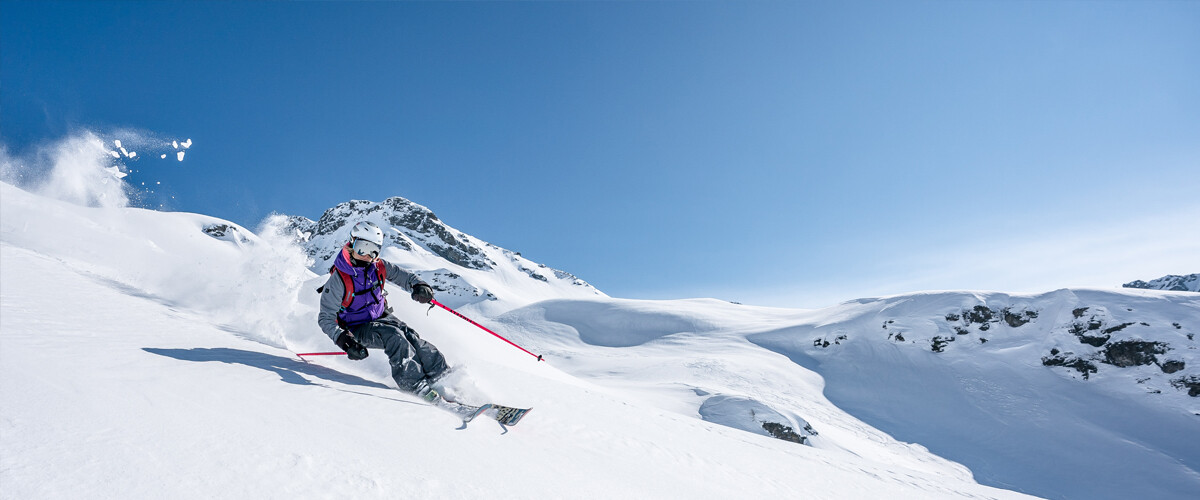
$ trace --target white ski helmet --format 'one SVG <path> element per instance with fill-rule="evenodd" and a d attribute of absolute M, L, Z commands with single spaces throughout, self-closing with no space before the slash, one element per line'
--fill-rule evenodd
<path fill-rule="evenodd" d="M 371 222 L 367 221 L 358 222 L 352 229 L 351 234 L 351 241 L 360 239 L 372 242 L 381 247 L 383 246 L 383 234 L 380 228 Z"/>

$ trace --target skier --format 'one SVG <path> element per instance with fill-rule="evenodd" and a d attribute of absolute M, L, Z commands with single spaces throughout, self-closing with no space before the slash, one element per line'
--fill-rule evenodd
<path fill-rule="evenodd" d="M 395 317 L 387 304 L 383 281 L 388 281 L 410 292 L 413 300 L 426 305 L 434 299 L 431 287 L 415 275 L 378 257 L 384 243 L 382 231 L 374 223 L 363 221 L 353 227 L 350 241 L 344 245 L 330 270 L 330 277 L 322 288 L 318 323 L 322 330 L 353 360 L 365 359 L 368 355 L 367 348 L 383 349 L 388 356 L 393 378 L 401 390 L 413 393 L 427 401 L 434 402 L 440 397 L 433 384 L 448 371 L 445 359 L 434 345 L 419 337 L 418 333 Z"/>

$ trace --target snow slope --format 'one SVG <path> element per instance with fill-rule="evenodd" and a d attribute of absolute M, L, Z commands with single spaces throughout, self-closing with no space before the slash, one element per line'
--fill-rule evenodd
<path fill-rule="evenodd" d="M 571 373 L 666 409 L 752 430 L 765 414 L 784 418 L 797 429 L 810 424 L 819 434 L 810 438 L 814 448 L 843 450 L 895 464 L 911 460 L 892 439 L 922 444 L 936 454 L 969 466 L 979 482 L 1053 498 L 1192 498 L 1200 486 L 1200 402 L 1181 381 L 1200 386 L 1200 358 L 1193 332 L 1200 330 L 1200 299 L 1190 292 L 1061 290 L 1037 295 L 961 292 L 938 292 L 859 300 L 815 311 L 793 311 L 743 306 L 712 300 L 659 301 L 575 300 L 541 302 L 496 318 L 521 341 L 538 342 Z M 705 412 L 715 404 L 728 407 L 734 399 L 742 414 L 731 423 L 728 410 L 716 416 Z M 1061 356 L 1092 365 L 1087 373 L 1054 364 Z M 1151 345 L 1145 354 L 1132 349 Z"/>
<path fill-rule="evenodd" d="M 198 498 L 389 497 L 460 498 L 595 497 L 726 498 L 753 496 L 832 498 L 1016 498 L 1018 494 L 976 484 L 964 467 L 932 455 L 920 446 L 898 442 L 835 408 L 820 396 L 820 377 L 799 367 L 791 369 L 802 391 L 825 429 L 806 446 L 708 422 L 684 410 L 692 400 L 671 403 L 643 397 L 638 377 L 574 376 L 575 362 L 592 354 L 569 352 L 570 338 L 523 339 L 556 355 L 542 364 L 444 312 L 427 312 L 410 301 L 392 299 L 399 315 L 448 353 L 466 390 L 536 409 L 520 426 L 508 429 L 483 420 L 463 429 L 454 417 L 392 389 L 384 358 L 377 353 L 363 362 L 327 358 L 304 364 L 291 352 L 331 348 L 315 326 L 315 285 L 324 278 L 309 271 L 303 253 L 266 226 L 256 233 L 206 216 L 115 207 L 87 208 L 37 196 L 0 183 L 0 456 L 0 492 L 10 498 Z M 729 365 L 751 367 L 760 360 L 788 364 L 785 358 L 761 349 L 743 359 L 725 357 Z M 736 420 L 740 400 L 733 398 L 705 410 L 711 418 Z M 686 348 L 671 355 L 665 347 L 658 354 L 679 366 L 698 354 Z M 653 345 L 669 337 L 644 330 Z"/>

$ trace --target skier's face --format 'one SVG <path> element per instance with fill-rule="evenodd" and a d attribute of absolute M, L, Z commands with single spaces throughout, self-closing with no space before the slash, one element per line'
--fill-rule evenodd
<path fill-rule="evenodd" d="M 357 260 L 368 262 L 372 261 L 379 256 L 381 248 L 373 242 L 361 239 L 357 239 L 352 244 L 351 256 Z"/>

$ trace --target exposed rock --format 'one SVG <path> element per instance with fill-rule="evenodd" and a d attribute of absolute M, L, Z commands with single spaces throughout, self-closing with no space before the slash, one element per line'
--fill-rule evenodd
<path fill-rule="evenodd" d="M 964 311 L 963 316 L 964 319 L 968 325 L 973 323 L 986 324 L 994 319 L 996 312 L 982 305 L 976 305 L 974 308 L 968 311 Z"/>
<path fill-rule="evenodd" d="M 1165 373 L 1169 374 L 1177 372 L 1185 369 L 1186 365 L 1184 361 L 1178 360 L 1171 360 L 1163 363 L 1160 368 Z"/>
<path fill-rule="evenodd" d="M 1111 338 L 1111 332 L 1106 331 L 1099 334 L 1092 334 L 1091 332 L 1098 330 L 1103 326 L 1103 322 L 1097 319 L 1094 315 L 1087 323 L 1075 322 L 1068 327 L 1068 332 L 1076 336 L 1081 343 L 1087 344 L 1096 347 L 1100 347 L 1106 344 Z"/>
<path fill-rule="evenodd" d="M 931 347 L 933 352 L 944 352 L 945 346 L 950 342 L 955 341 L 955 337 L 949 337 L 935 336 L 931 341 Z"/>
<path fill-rule="evenodd" d="M 1036 311 L 1024 311 L 1020 313 L 1015 313 L 1009 308 L 1003 308 L 1001 312 L 1004 322 L 1011 327 L 1016 328 L 1024 325 L 1028 323 L 1039 316 Z"/>
<path fill-rule="evenodd" d="M 1133 325 L 1135 323 L 1124 323 L 1119 325 L 1105 329 L 1103 332 L 1105 334 L 1111 334 L 1122 330 L 1129 326 Z"/>
<path fill-rule="evenodd" d="M 807 444 L 807 438 L 796 433 L 792 427 L 782 424 L 774 422 L 764 422 L 762 426 L 771 436 L 775 438 L 800 444 Z"/>
<path fill-rule="evenodd" d="M 831 344 L 829 340 L 825 338 L 818 338 L 814 340 L 814 347 L 828 348 Z M 847 340 L 848 336 L 844 334 L 836 336 L 832 344 L 839 345 L 842 340 Z"/>
<path fill-rule="evenodd" d="M 235 243 L 246 244 L 250 243 L 249 239 L 241 233 L 237 227 L 227 224 L 208 224 L 202 227 L 202 231 L 206 234 L 216 239 L 235 242 Z"/>
<path fill-rule="evenodd" d="M 1171 385 L 1176 388 L 1181 390 L 1187 388 L 1189 396 L 1194 397 L 1200 396 L 1200 376 L 1194 375 L 1190 375 L 1174 379 L 1170 381 Z"/>
<path fill-rule="evenodd" d="M 1082 374 L 1084 379 L 1088 379 L 1090 373 L 1097 373 L 1097 366 L 1092 362 L 1074 355 L 1069 352 L 1064 354 L 1060 354 L 1057 349 L 1053 349 L 1050 356 L 1041 358 L 1043 366 L 1063 366 L 1069 368 L 1074 369 Z"/>
<path fill-rule="evenodd" d="M 1151 342 L 1130 340 L 1111 343 L 1105 348 L 1102 362 L 1120 367 L 1127 367 L 1154 364 L 1158 363 L 1156 354 L 1165 354 L 1168 349 L 1167 344 L 1160 342 Z"/>
<path fill-rule="evenodd" d="M 1038 311 L 1027 310 L 1015 311 L 1010 307 L 999 309 L 992 309 L 982 305 L 976 305 L 971 309 L 962 311 L 961 313 L 950 313 L 945 315 L 946 322 L 955 322 L 961 320 L 965 328 L 977 323 L 980 331 L 989 331 L 993 323 L 1002 321 L 1011 327 L 1016 328 L 1024 325 L 1038 317 Z"/>

